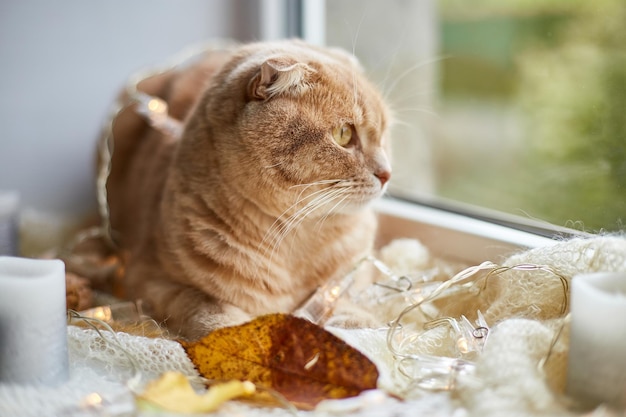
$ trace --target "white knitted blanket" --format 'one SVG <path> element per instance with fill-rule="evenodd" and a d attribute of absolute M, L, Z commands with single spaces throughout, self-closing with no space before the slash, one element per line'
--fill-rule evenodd
<path fill-rule="evenodd" d="M 553 347 L 557 331 L 563 327 L 560 322 L 563 293 L 562 284 L 547 272 L 514 270 L 490 279 L 482 300 L 460 300 L 446 313 L 453 314 L 481 310 L 492 327 L 485 348 L 475 361 L 475 373 L 460 377 L 452 391 L 436 392 L 411 388 L 410 383 L 395 372 L 394 358 L 388 349 L 385 331 L 366 329 L 356 330 L 328 329 L 371 358 L 380 370 L 379 390 L 368 392 L 357 398 L 322 402 L 315 411 L 298 411 L 299 416 L 357 415 L 362 416 L 551 416 L 579 415 L 569 410 L 562 394 L 566 376 L 568 341 L 566 327 Z M 108 343 L 94 330 L 70 326 L 68 330 L 71 380 L 59 387 L 32 387 L 0 384 L 0 416 L 107 416 L 152 415 L 136 409 L 132 391 L 168 370 L 177 370 L 193 378 L 197 373 L 179 344 L 171 340 L 146 338 L 117 333 L 117 343 Z M 626 271 L 626 237 L 605 236 L 587 239 L 574 239 L 517 254 L 506 260 L 503 265 L 537 264 L 549 266 L 570 280 L 577 274 L 600 271 Z M 278 408 L 260 408 L 232 400 L 213 415 L 290 416 L 292 412 Z M 431 345 L 428 353 L 437 355 L 446 349 L 445 340 L 436 328 L 423 335 L 424 344 Z M 602 407 L 587 415 L 600 416 L 619 415 Z M 385 394 L 386 390 L 403 393 L 405 399 L 401 400 Z M 129 357 L 134 358 L 134 366 L 139 372 L 139 379 L 135 381 Z M 550 350 L 550 360 L 543 368 L 537 365 Z"/>

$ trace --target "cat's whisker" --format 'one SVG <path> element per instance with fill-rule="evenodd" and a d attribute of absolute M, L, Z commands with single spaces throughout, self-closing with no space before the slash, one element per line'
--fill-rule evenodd
<path fill-rule="evenodd" d="M 290 221 L 288 223 L 288 228 L 293 228 L 293 224 L 298 225 L 312 213 L 324 205 L 329 203 L 334 199 L 336 195 L 341 193 L 345 190 L 342 189 L 330 188 L 329 189 L 319 190 L 323 192 L 317 192 L 312 194 L 320 194 L 311 201 L 304 206 L 290 217 Z"/>
<path fill-rule="evenodd" d="M 313 186 L 320 185 L 325 185 L 330 184 L 333 186 L 341 186 L 341 184 L 345 182 L 345 180 L 337 179 L 330 179 L 328 180 L 322 180 L 311 183 L 305 184 L 300 184 L 291 186 L 290 188 L 304 187 L 302 191 L 298 195 L 296 198 L 296 202 L 289 208 L 291 209 L 302 201 L 302 194 L 309 188 Z M 308 195 L 305 199 L 311 197 L 319 192 L 324 191 L 324 189 L 318 191 Z"/>
<path fill-rule="evenodd" d="M 335 200 L 344 196 L 342 200 L 348 197 L 349 193 L 346 188 L 341 189 L 335 189 L 324 198 L 314 208 L 313 206 L 307 215 L 314 211 L 319 209 L 323 207 L 332 204 Z M 336 203 L 335 205 L 326 210 L 326 213 L 318 219 L 317 224 L 319 226 L 318 230 L 321 230 L 321 225 L 334 211 L 337 205 Z"/>
<path fill-rule="evenodd" d="M 408 122 L 404 120 L 396 118 L 394 118 L 393 121 L 393 125 L 396 126 L 412 127 L 413 125 L 413 123 Z M 395 177 L 395 174 L 394 175 Z"/>
<path fill-rule="evenodd" d="M 402 126 L 411 128 L 415 126 L 415 120 L 412 118 L 407 116 L 406 113 L 408 113 L 409 109 L 406 109 L 402 112 L 406 114 L 402 117 L 399 117 L 399 113 L 397 112 L 392 113 L 391 126 L 393 127 Z M 437 118 L 441 119 L 443 117 L 436 112 L 425 109 L 410 109 L 414 112 L 423 114 L 427 114 L 428 116 Z"/>
<path fill-rule="evenodd" d="M 330 202 L 335 198 L 337 193 L 343 193 L 342 189 L 327 188 L 327 189 L 319 190 L 300 200 L 300 202 L 314 194 L 320 194 L 310 201 L 286 219 L 284 223 L 279 222 L 282 215 L 277 219 L 269 230 L 263 240 L 264 243 L 269 237 L 271 248 L 268 265 L 268 274 L 270 272 L 274 256 L 280 246 L 288 234 L 299 226 L 310 214 L 324 205 Z M 286 214 L 291 209 L 287 209 L 283 214 Z M 276 227 L 277 223 L 280 226 Z M 268 249 L 266 248 L 266 255 Z"/>
<path fill-rule="evenodd" d="M 304 189 L 306 189 L 316 185 L 322 185 L 339 183 L 344 181 L 345 180 L 337 179 L 329 179 L 325 180 L 321 180 L 310 183 L 296 184 L 289 187 L 290 189 L 295 188 L 304 187 Z"/>
<path fill-rule="evenodd" d="M 303 220 L 320 207 L 333 199 L 335 194 L 343 191 L 342 189 L 328 188 L 314 192 L 299 200 L 296 204 L 312 197 L 317 196 L 311 200 L 298 210 L 287 218 L 286 221 L 273 231 L 269 228 L 273 235 L 272 240 L 278 239 L 281 234 L 286 234 L 296 226 L 300 224 Z M 289 209 L 284 212 L 285 214 L 295 206 L 293 204 Z M 280 220 L 281 215 L 277 220 Z"/>
<path fill-rule="evenodd" d="M 302 202 L 308 199 L 310 199 L 314 196 L 325 193 L 330 189 L 327 188 L 321 189 L 313 192 L 309 194 L 305 197 L 301 197 L 306 189 L 306 188 L 300 192 L 297 197 L 297 201 L 290 207 L 290 209 L 296 206 Z"/>
<path fill-rule="evenodd" d="M 263 241 L 261 243 L 262 247 L 269 238 L 272 243 L 282 234 L 285 229 L 289 228 L 290 223 L 298 216 L 301 211 L 317 200 L 317 197 L 295 212 L 285 219 L 285 216 L 301 203 L 319 194 L 327 193 L 330 189 L 322 189 L 313 192 L 302 198 L 302 193 L 306 190 L 305 188 L 298 196 L 295 202 L 282 213 L 274 222 L 270 227 L 264 237 Z M 313 184 L 307 184 L 310 186 Z"/>
<path fill-rule="evenodd" d="M 291 228 L 296 228 L 312 213 L 332 203 L 332 202 L 343 194 L 345 194 L 345 189 L 331 189 L 330 192 L 323 196 L 320 196 L 319 200 L 313 204 L 305 211 L 303 211 L 301 216 L 295 223 Z M 322 217 L 327 217 L 330 212 L 329 212 Z M 290 254 L 292 248 L 290 246 Z M 319 223 L 319 219 L 317 223 Z"/>
<path fill-rule="evenodd" d="M 400 82 L 406 77 L 417 70 L 427 65 L 438 63 L 447 59 L 451 58 L 451 56 L 442 56 L 422 61 L 408 68 L 401 73 L 396 77 L 391 85 L 384 91 L 383 96 L 385 100 L 388 100 L 391 95 L 394 91 Z"/>
<path fill-rule="evenodd" d="M 342 197 L 337 203 L 328 210 L 327 210 L 326 214 L 319 219 L 317 223 L 317 228 L 318 232 L 322 228 L 323 224 L 330 215 L 338 210 L 342 203 L 343 204 L 348 197 L 350 197 L 350 193 L 345 190 L 347 189 L 343 189 L 344 192 L 340 194 L 337 195 L 337 197 Z M 342 196 L 343 193 L 343 197 Z"/>
<path fill-rule="evenodd" d="M 393 67 L 396 65 L 397 58 L 399 54 L 407 34 L 408 25 L 404 23 L 404 27 L 400 35 L 395 43 L 395 47 L 392 54 L 390 59 L 382 59 L 381 62 L 388 62 L 387 66 L 386 64 L 385 76 L 381 83 L 377 83 L 381 91 L 387 91 L 387 82 L 389 81 Z"/>
<path fill-rule="evenodd" d="M 352 187 L 344 187 L 340 188 L 335 188 L 333 194 L 329 193 L 328 200 L 324 201 L 322 205 L 328 206 L 334 202 L 334 200 L 341 198 L 341 200 L 337 203 L 327 209 L 325 214 L 318 219 L 317 223 L 319 224 L 323 222 L 332 214 L 337 212 L 337 209 L 341 204 L 344 201 L 352 195 Z"/>
<path fill-rule="evenodd" d="M 397 107 L 402 103 L 415 101 L 415 99 L 423 97 L 434 97 L 438 92 L 434 89 L 428 88 L 419 89 L 408 91 L 407 94 L 400 96 L 396 96 L 392 98 L 389 104 L 392 109 Z"/>
<path fill-rule="evenodd" d="M 352 71 L 353 81 L 353 107 L 356 108 L 358 104 L 358 92 L 356 78 L 356 70 L 353 69 Z"/>
<path fill-rule="evenodd" d="M 394 108 L 394 113 L 402 113 L 413 112 L 427 114 L 431 116 L 442 117 L 435 111 L 430 109 L 419 107 L 414 107 L 410 108 L 408 107 L 406 108 Z"/>
<path fill-rule="evenodd" d="M 362 25 L 365 19 L 367 12 L 367 8 L 362 14 L 355 33 L 352 39 L 352 55 L 356 58 L 356 46 Z M 356 107 L 358 103 L 358 95 L 357 80 L 356 82 L 357 77 L 356 68 L 353 66 L 351 70 L 352 72 L 353 94 L 353 107 Z"/>

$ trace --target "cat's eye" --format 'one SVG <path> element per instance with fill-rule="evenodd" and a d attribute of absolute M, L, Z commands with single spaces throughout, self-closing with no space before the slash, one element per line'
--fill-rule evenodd
<path fill-rule="evenodd" d="M 337 144 L 343 147 L 347 146 L 350 142 L 352 138 L 352 127 L 348 124 L 344 124 L 341 126 L 335 127 L 332 132 L 333 138 Z"/>

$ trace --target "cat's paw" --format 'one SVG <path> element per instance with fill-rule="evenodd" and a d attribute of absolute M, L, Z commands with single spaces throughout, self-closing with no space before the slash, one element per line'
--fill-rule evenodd
<path fill-rule="evenodd" d="M 371 313 L 363 308 L 347 300 L 341 300 L 335 308 L 331 317 L 325 324 L 329 326 L 345 328 L 377 328 L 383 325 L 379 319 Z"/>
<path fill-rule="evenodd" d="M 220 328 L 235 326 L 251 321 L 253 317 L 246 313 L 242 310 L 232 305 L 208 305 L 207 307 L 191 318 L 183 330 L 182 335 L 185 339 L 192 340 L 196 340 L 201 338 L 213 331 Z"/>

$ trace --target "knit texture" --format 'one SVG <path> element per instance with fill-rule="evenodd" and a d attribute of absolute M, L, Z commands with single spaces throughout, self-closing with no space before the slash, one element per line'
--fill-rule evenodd
<path fill-rule="evenodd" d="M 425 331 L 421 326 L 433 316 L 458 318 L 461 314 L 474 321 L 480 309 L 491 329 L 483 351 L 471 357 L 474 373 L 458 376 L 454 391 L 434 392 L 415 388 L 408 379 L 397 372 L 397 360 L 388 349 L 386 329 L 328 329 L 373 359 L 380 371 L 379 391 L 368 392 L 354 399 L 324 402 L 315 411 L 299 412 L 302 416 L 358 415 L 363 416 L 557 416 L 580 415 L 570 409 L 563 394 L 567 371 L 568 326 L 563 323 L 564 290 L 562 281 L 550 271 L 556 271 L 570 284 L 577 274 L 604 271 L 626 271 L 626 239 L 618 236 L 605 236 L 586 239 L 573 239 L 515 254 L 501 263 L 507 266 L 530 264 L 548 266 L 549 270 L 512 270 L 488 277 L 480 292 L 470 291 L 441 299 L 407 317 L 406 331 L 418 332 L 419 337 L 403 344 L 403 349 L 413 349 L 413 354 L 426 354 L 438 357 L 454 357 L 457 347 L 451 329 L 440 325 Z M 140 391 L 144 384 L 170 369 L 181 372 L 197 382 L 198 374 L 177 341 L 154 339 L 120 333 L 112 334 L 69 325 L 70 380 L 61 387 L 34 387 L 0 384 L 0 416 L 79 416 L 150 414 L 135 409 L 133 391 Z M 385 262 L 402 270 L 399 274 L 408 274 L 412 268 L 427 269 L 434 264 L 427 250 L 416 241 L 390 244 L 383 253 Z M 284 409 L 259 408 L 235 401 L 225 405 L 214 415 L 285 416 L 292 415 Z M 368 300 L 379 315 L 393 318 L 399 309 L 415 301 L 406 296 Z M 587 415 L 596 416 L 622 415 L 600 408 Z M 89 400 L 95 392 L 104 400 L 97 406 L 90 406 Z M 386 395 L 382 391 L 389 391 L 405 396 L 405 402 Z M 365 293 L 370 297 L 382 297 L 379 288 Z M 438 279 L 437 274 L 426 274 L 425 281 Z"/>

